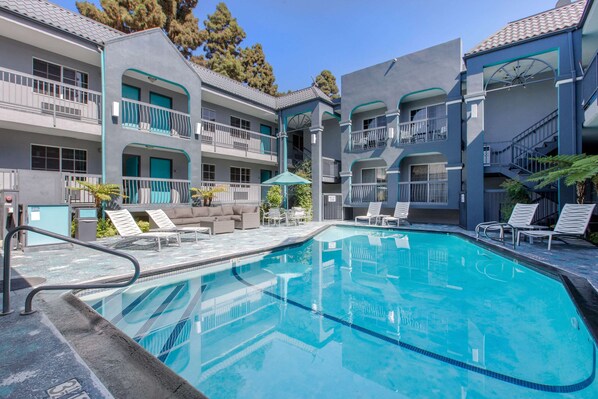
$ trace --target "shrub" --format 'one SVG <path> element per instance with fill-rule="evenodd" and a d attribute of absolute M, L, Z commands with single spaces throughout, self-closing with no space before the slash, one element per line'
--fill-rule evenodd
<path fill-rule="evenodd" d="M 515 180 L 507 179 L 500 186 L 506 190 L 507 201 L 502 204 L 501 211 L 501 217 L 503 222 L 505 222 L 509 219 L 514 208 L 517 203 L 530 203 L 531 200 L 528 189 L 521 183 Z"/>
<path fill-rule="evenodd" d="M 149 221 L 139 220 L 139 219 L 135 221 L 142 232 L 148 232 L 150 229 L 150 225 Z"/>
<path fill-rule="evenodd" d="M 267 193 L 266 198 L 266 200 L 270 207 L 272 207 L 276 208 L 281 207 L 283 199 L 282 192 L 282 190 L 280 186 L 274 185 L 275 186 L 271 186 Z"/>
<path fill-rule="evenodd" d="M 117 235 L 117 232 L 111 221 L 108 219 L 100 219 L 98 220 L 96 237 L 98 238 L 102 238 L 111 237 Z"/>

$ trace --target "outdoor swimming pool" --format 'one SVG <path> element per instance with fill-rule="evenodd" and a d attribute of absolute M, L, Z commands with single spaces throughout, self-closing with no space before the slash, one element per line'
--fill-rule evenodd
<path fill-rule="evenodd" d="M 230 263 L 144 280 L 126 289 L 82 292 L 80 298 L 210 398 L 484 398 L 598 398 L 595 343 L 561 282 L 452 235 L 349 227 L 332 227 L 303 244 L 236 262 L 231 270 Z"/>

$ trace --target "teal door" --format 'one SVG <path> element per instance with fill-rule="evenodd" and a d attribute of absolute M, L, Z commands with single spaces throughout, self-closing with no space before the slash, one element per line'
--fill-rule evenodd
<path fill-rule="evenodd" d="M 261 170 L 260 173 L 260 182 L 262 182 L 266 181 L 272 177 L 272 171 L 270 170 Z M 261 201 L 265 201 L 266 197 L 269 187 L 263 186 L 261 188 Z"/>
<path fill-rule="evenodd" d="M 150 160 L 150 177 L 153 179 L 172 179 L 172 159 L 155 158 L 151 157 Z M 151 203 L 171 203 L 171 191 L 170 182 L 160 180 L 151 182 Z"/>
<path fill-rule="evenodd" d="M 261 153 L 270 154 L 271 154 L 272 150 L 272 139 L 268 137 L 263 137 L 262 135 L 261 140 Z M 260 133 L 265 134 L 263 135 L 271 136 L 272 134 L 272 128 L 269 126 L 261 124 L 260 127 Z"/>
<path fill-rule="evenodd" d="M 172 98 L 156 93 L 150 92 L 150 104 L 160 107 L 165 109 L 151 108 L 150 113 L 150 130 L 162 134 L 166 134 L 170 135 L 171 126 L 171 122 L 170 120 L 171 114 L 168 110 L 172 109 Z"/>
<path fill-rule="evenodd" d="M 122 108 L 122 125 L 127 127 L 131 127 L 137 129 L 139 128 L 139 104 L 124 101 Z M 122 98 L 136 101 L 140 101 L 140 89 L 136 87 L 124 84 L 122 86 Z"/>
<path fill-rule="evenodd" d="M 124 154 L 123 171 L 123 177 L 140 177 L 140 156 L 128 155 Z M 124 185 L 124 193 L 128 198 L 124 199 L 125 202 L 134 204 L 138 202 L 139 181 L 135 180 L 125 180 L 126 182 Z"/>

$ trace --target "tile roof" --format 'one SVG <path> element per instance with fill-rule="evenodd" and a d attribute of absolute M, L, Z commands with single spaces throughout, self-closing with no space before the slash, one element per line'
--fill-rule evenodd
<path fill-rule="evenodd" d="M 0 0 L 0 8 L 84 39 L 102 45 L 109 41 L 127 35 L 103 24 L 71 11 L 45 0 Z M 331 99 L 316 87 L 312 87 L 292 92 L 279 97 L 272 96 L 203 67 L 190 62 L 200 77 L 201 81 L 205 84 L 273 109 L 279 109 L 315 99 L 320 99 L 332 103 Z"/>
<path fill-rule="evenodd" d="M 0 0 L 0 8 L 20 15 L 24 17 L 55 28 L 98 44 L 102 44 L 111 39 L 124 35 L 123 33 L 98 22 L 71 11 L 45 0 Z"/>
<path fill-rule="evenodd" d="M 536 37 L 573 27 L 579 23 L 586 4 L 586 0 L 582 0 L 515 21 L 509 23 L 503 28 L 483 41 L 464 55 L 467 56 L 487 51 L 509 45 Z"/>

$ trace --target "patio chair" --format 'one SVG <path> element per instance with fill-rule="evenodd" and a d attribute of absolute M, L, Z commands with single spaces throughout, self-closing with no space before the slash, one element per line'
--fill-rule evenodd
<path fill-rule="evenodd" d="M 305 209 L 301 207 L 293 207 L 290 211 L 288 215 L 288 220 L 289 222 L 293 222 L 297 225 L 302 222 L 307 224 L 308 219 L 308 215 Z"/>
<path fill-rule="evenodd" d="M 126 210 L 109 211 L 105 211 L 115 227 L 118 233 L 124 241 L 134 241 L 142 239 L 154 239 L 158 245 L 158 251 L 161 251 L 161 239 L 166 239 L 167 244 L 170 238 L 175 238 L 179 246 L 181 245 L 180 234 L 176 232 L 142 232 L 138 225 L 136 223 L 129 211 L 125 209 Z"/>
<path fill-rule="evenodd" d="M 198 233 L 203 233 L 207 232 L 211 239 L 212 232 L 209 227 L 186 226 L 180 227 L 175 225 L 162 209 L 157 209 L 155 210 L 146 210 L 146 212 L 149 216 L 151 220 L 155 223 L 158 228 L 156 231 L 174 232 L 181 233 L 191 233 L 191 232 L 195 234 L 195 241 L 198 242 Z"/>
<path fill-rule="evenodd" d="M 369 145 L 368 138 L 363 134 L 359 134 L 358 136 L 353 138 L 352 143 L 352 148 L 354 149 L 358 149 L 356 148 L 361 147 L 361 150 L 365 150 L 368 146 Z"/>
<path fill-rule="evenodd" d="M 377 221 L 380 215 L 381 207 L 382 203 L 380 202 L 370 202 L 368 206 L 367 214 L 363 216 L 359 216 L 355 217 L 355 223 L 356 223 L 361 220 L 366 220 L 368 221 L 368 225 L 370 225 L 372 220 Z"/>
<path fill-rule="evenodd" d="M 548 249 L 550 252 L 553 239 L 560 239 L 563 237 L 584 237 L 594 209 L 597 204 L 566 204 L 563 208 L 553 231 L 519 231 L 517 235 L 517 245 L 519 245 L 521 235 L 529 236 L 532 243 L 534 238 L 548 238 Z"/>
<path fill-rule="evenodd" d="M 401 220 L 404 220 L 408 222 L 407 218 L 409 213 L 410 203 L 408 202 L 396 202 L 395 208 L 393 216 L 384 216 L 382 219 L 382 225 L 389 225 L 389 222 L 396 222 L 397 226 L 401 225 L 400 224 Z"/>
<path fill-rule="evenodd" d="M 282 213 L 280 208 L 272 208 L 264 215 L 263 220 L 264 218 L 264 224 L 266 220 L 268 221 L 268 225 L 274 224 L 278 224 L 280 226 L 281 221 L 285 220 L 285 215 Z"/>
<path fill-rule="evenodd" d="M 492 239 L 486 234 L 490 231 L 499 231 L 499 236 L 500 240 L 504 240 L 504 234 L 507 229 L 513 234 L 513 242 L 518 230 L 524 230 L 538 228 L 542 226 L 533 226 L 531 224 L 539 204 L 527 204 L 517 203 L 514 208 L 509 219 L 505 224 L 497 221 L 486 222 L 478 224 L 475 229 L 477 239 L 481 235 L 487 238 Z"/>

